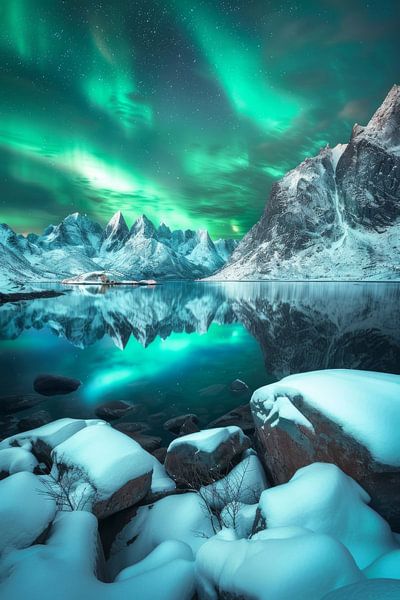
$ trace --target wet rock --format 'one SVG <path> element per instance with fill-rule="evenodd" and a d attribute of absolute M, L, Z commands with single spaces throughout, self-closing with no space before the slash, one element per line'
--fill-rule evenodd
<path fill-rule="evenodd" d="M 80 387 L 81 383 L 79 380 L 63 376 L 48 374 L 41 374 L 34 379 L 33 387 L 36 392 L 45 396 L 62 395 L 71 393 L 75 391 Z"/>
<path fill-rule="evenodd" d="M 128 435 L 136 432 L 145 433 L 150 431 L 150 427 L 146 422 L 125 422 L 113 424 L 114 428 Z"/>
<path fill-rule="evenodd" d="M 205 430 L 178 438 L 171 443 L 168 449 L 164 465 L 167 472 L 177 483 L 197 487 L 208 484 L 226 475 L 232 467 L 239 462 L 244 451 L 250 447 L 250 439 L 237 427 L 225 427 Z"/>
<path fill-rule="evenodd" d="M 17 428 L 19 432 L 23 432 L 40 427 L 50 422 L 51 422 L 52 418 L 49 412 L 44 410 L 35 413 L 32 415 L 22 418 L 18 421 Z"/>
<path fill-rule="evenodd" d="M 149 452 L 152 452 L 157 449 L 161 446 L 161 438 L 156 436 L 151 435 L 147 435 L 140 432 L 123 432 L 139 444 L 144 449 Z"/>
<path fill-rule="evenodd" d="M 164 423 L 164 429 L 178 436 L 193 433 L 199 431 L 198 425 L 199 421 L 197 414 L 185 414 L 170 419 Z"/>
<path fill-rule="evenodd" d="M 229 426 L 234 425 L 240 427 L 246 434 L 250 434 L 254 433 L 255 425 L 252 415 L 249 402 L 236 408 L 209 423 L 207 426 L 208 428 Z"/>
<path fill-rule="evenodd" d="M 165 460 L 167 452 L 167 448 L 165 447 L 160 447 L 162 448 L 158 448 L 152 451 L 153 456 L 155 456 L 159 462 L 163 464 Z"/>
<path fill-rule="evenodd" d="M 99 418 L 109 421 L 117 419 L 123 416 L 129 412 L 134 411 L 135 407 L 132 405 L 124 401 L 111 401 L 106 403 L 105 403 L 96 408 L 95 413 Z"/>
<path fill-rule="evenodd" d="M 249 389 L 248 385 L 246 383 L 239 379 L 235 379 L 230 385 L 230 390 L 235 393 L 239 393 L 238 394 L 247 392 Z"/>
<path fill-rule="evenodd" d="M 32 394 L 25 395 L 13 395 L 5 396 L 0 398 L 0 415 L 5 415 L 12 414 L 31 408 L 44 401 L 44 399 L 39 396 Z"/>
<path fill-rule="evenodd" d="M 226 390 L 226 385 L 224 384 L 213 384 L 211 385 L 203 388 L 199 390 L 198 394 L 203 397 L 213 397 L 218 395 L 225 390 Z"/>

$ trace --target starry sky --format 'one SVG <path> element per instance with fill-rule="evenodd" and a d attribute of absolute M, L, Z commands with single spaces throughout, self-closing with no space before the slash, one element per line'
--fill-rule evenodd
<path fill-rule="evenodd" d="M 0 218 L 19 232 L 39 231 L 77 210 L 105 224 L 115 211 L 122 210 L 129 224 L 143 212 L 157 224 L 163 220 L 172 227 L 206 227 L 213 237 L 240 237 L 260 218 L 273 183 L 306 157 L 316 154 L 322 146 L 347 141 L 354 122 L 365 123 L 394 83 L 400 83 L 400 1 L 394 0 L 141 0 L 0 0 Z"/>

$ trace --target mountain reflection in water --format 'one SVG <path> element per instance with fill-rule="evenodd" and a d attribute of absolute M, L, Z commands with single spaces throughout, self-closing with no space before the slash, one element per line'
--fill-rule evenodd
<path fill-rule="evenodd" d="M 31 393 L 33 379 L 38 372 L 55 372 L 78 377 L 85 383 L 77 394 L 44 402 L 52 416 L 90 416 L 97 404 L 112 399 L 143 402 L 162 413 L 160 419 L 181 412 L 203 412 L 205 421 L 247 400 L 246 396 L 240 398 L 228 391 L 230 382 L 237 377 L 245 380 L 252 389 L 292 373 L 327 368 L 353 368 L 400 373 L 400 285 L 379 283 L 245 283 L 170 283 L 150 288 L 112 288 L 76 287 L 62 297 L 9 304 L 0 307 L 0 372 L 3 383 L 3 394 Z"/>

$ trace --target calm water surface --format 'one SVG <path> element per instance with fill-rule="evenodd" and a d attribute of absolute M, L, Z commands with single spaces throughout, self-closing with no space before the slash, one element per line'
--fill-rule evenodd
<path fill-rule="evenodd" d="M 162 435 L 165 443 L 169 439 L 162 426 L 167 418 L 190 411 L 199 414 L 203 425 L 249 399 L 252 390 L 291 373 L 327 368 L 355 368 L 400 373 L 400 284 L 298 283 L 266 283 L 170 283 L 151 288 L 112 288 L 76 287 L 63 297 L 8 304 L 0 307 L 0 425 L 3 435 L 15 430 L 18 419 L 41 410 L 47 410 L 52 417 L 93 417 L 96 407 L 109 400 L 122 400 L 141 405 L 140 417 L 128 415 L 123 420 L 139 420 L 148 422 L 151 433 Z M 9 396 L 31 396 L 33 379 L 42 372 L 62 374 L 80 379 L 83 383 L 77 393 L 42 399 L 34 407 L 12 414 Z M 237 395 L 230 391 L 230 384 L 236 377 L 244 380 L 250 388 L 249 394 Z"/>

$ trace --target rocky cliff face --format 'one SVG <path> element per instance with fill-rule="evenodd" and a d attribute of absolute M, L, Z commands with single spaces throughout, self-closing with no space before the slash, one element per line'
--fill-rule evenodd
<path fill-rule="evenodd" d="M 398 242 L 400 231 L 400 86 L 394 86 L 366 127 L 354 126 L 349 144 L 323 148 L 317 157 L 307 159 L 274 185 L 263 216 L 238 245 L 227 264 L 214 278 L 221 279 L 398 279 L 400 275 L 400 246 Z"/>

